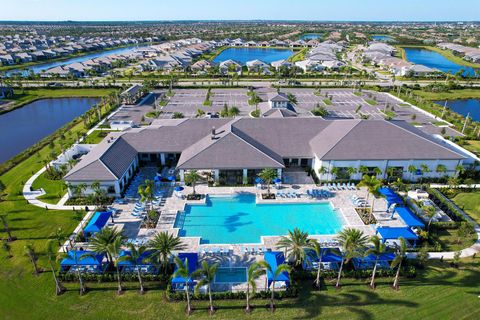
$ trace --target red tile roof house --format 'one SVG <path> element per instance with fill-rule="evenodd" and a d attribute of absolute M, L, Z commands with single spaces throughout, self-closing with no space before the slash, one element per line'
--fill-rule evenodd
<path fill-rule="evenodd" d="M 381 168 L 380 178 L 385 178 L 387 169 L 393 167 L 406 179 L 417 179 L 408 170 L 409 166 L 427 165 L 431 170 L 423 173 L 421 177 L 436 177 L 440 175 L 456 175 L 455 168 L 467 158 L 453 147 L 445 144 L 402 121 L 368 120 L 326 120 L 319 118 L 304 118 L 289 117 L 279 118 L 162 119 L 154 121 L 151 126 L 112 133 L 86 155 L 63 179 L 71 185 L 100 181 L 102 188 L 112 195 L 120 196 L 139 167 L 143 165 L 156 167 L 167 164 L 177 170 L 182 181 L 186 170 L 210 170 L 217 182 L 221 176 L 235 176 L 238 181 L 249 181 L 254 179 L 257 173 L 266 168 L 276 169 L 280 178 L 284 170 L 290 167 L 312 168 L 317 175 L 321 166 L 329 169 L 365 166 L 371 168 Z M 435 170 L 440 163 L 447 168 L 447 173 L 439 173 Z M 331 174 L 319 176 L 322 181 L 336 178 Z M 353 180 L 361 179 L 361 173 L 349 177 Z"/>

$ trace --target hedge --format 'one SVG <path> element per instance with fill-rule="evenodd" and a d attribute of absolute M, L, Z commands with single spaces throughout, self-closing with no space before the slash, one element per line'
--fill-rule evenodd
<path fill-rule="evenodd" d="M 429 193 L 430 197 L 431 200 L 443 211 L 454 221 L 466 221 L 466 220 L 462 213 L 460 209 L 458 208 L 445 197 L 439 190 L 431 188 L 427 188 L 427 192 Z"/>

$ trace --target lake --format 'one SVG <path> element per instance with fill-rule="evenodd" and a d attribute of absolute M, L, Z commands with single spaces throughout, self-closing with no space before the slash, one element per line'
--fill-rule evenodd
<path fill-rule="evenodd" d="M 416 64 L 420 64 L 431 68 L 435 68 L 446 73 L 450 72 L 455 75 L 460 69 L 464 69 L 464 75 L 468 75 L 473 76 L 475 75 L 474 69 L 470 67 L 460 65 L 453 62 L 449 60 L 437 52 L 425 49 L 417 48 L 412 48 L 406 47 L 404 48 L 407 60 L 411 62 Z"/>
<path fill-rule="evenodd" d="M 300 38 L 302 40 L 308 41 L 309 40 L 320 39 L 324 36 L 322 34 L 316 33 L 308 33 L 301 35 Z"/>
<path fill-rule="evenodd" d="M 7 113 L 0 115 L 0 163 L 5 161 L 16 155 L 34 144 L 43 138 L 55 132 L 55 131 L 85 112 L 101 100 L 94 98 L 62 98 L 58 99 L 41 99 Z"/>
<path fill-rule="evenodd" d="M 108 55 L 125 53 L 130 52 L 138 48 L 139 47 L 133 46 L 135 47 L 129 46 L 131 47 L 125 47 L 104 51 L 92 53 L 76 57 L 61 61 L 47 62 L 22 69 L 14 69 L 9 71 L 5 73 L 8 77 L 16 73 L 22 73 L 23 76 L 27 75 L 31 69 L 35 74 L 45 70 L 59 66 L 67 65 L 67 64 L 84 62 L 91 59 L 103 57 Z"/>
<path fill-rule="evenodd" d="M 395 40 L 390 36 L 386 35 L 373 35 L 372 38 L 375 41 L 387 42 L 391 42 Z"/>
<path fill-rule="evenodd" d="M 447 101 L 447 107 L 456 112 L 466 117 L 469 113 L 472 119 L 476 121 L 480 121 L 480 99 L 458 99 L 454 100 Z M 445 104 L 445 99 L 440 101 L 434 101 L 443 107 Z"/>
<path fill-rule="evenodd" d="M 285 49 L 261 48 L 227 48 L 214 58 L 213 61 L 216 63 L 220 63 L 227 60 L 231 59 L 236 61 L 244 65 L 249 61 L 258 59 L 266 63 L 271 63 L 271 62 L 289 58 L 293 54 L 293 50 Z"/>

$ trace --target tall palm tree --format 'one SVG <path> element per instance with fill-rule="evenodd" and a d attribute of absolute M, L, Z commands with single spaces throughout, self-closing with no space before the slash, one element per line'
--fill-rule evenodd
<path fill-rule="evenodd" d="M 152 256 L 161 266 L 162 270 L 165 274 L 168 272 L 168 268 L 169 262 L 173 252 L 184 249 L 185 247 L 180 237 L 175 236 L 165 231 L 157 234 L 155 236 L 148 244 L 148 247 L 154 251 Z"/>
<path fill-rule="evenodd" d="M 290 267 L 286 264 L 279 264 L 275 270 L 273 270 L 270 264 L 264 260 L 263 260 L 259 262 L 259 265 L 267 270 L 267 274 L 269 272 L 271 273 L 273 277 L 271 285 L 271 287 L 270 310 L 273 312 L 275 308 L 274 301 L 275 283 L 278 278 L 281 274 L 285 272 L 289 273 L 290 271 Z"/>
<path fill-rule="evenodd" d="M 391 263 L 391 268 L 393 268 L 397 267 L 397 270 L 395 278 L 393 285 L 393 288 L 398 289 L 399 287 L 399 279 L 402 263 L 406 258 L 406 253 L 407 249 L 406 240 L 402 237 L 401 237 L 397 240 L 399 240 L 400 244 L 397 248 L 395 253 L 395 257 L 393 261 Z"/>
<path fill-rule="evenodd" d="M 301 266 L 305 260 L 306 256 L 306 250 L 311 247 L 308 233 L 300 230 L 299 228 L 294 228 L 293 233 L 290 229 L 287 236 L 282 236 L 277 243 L 277 249 L 283 249 L 288 260 L 293 263 L 295 267 Z"/>
<path fill-rule="evenodd" d="M 69 251 L 69 253 L 61 253 L 57 256 L 57 260 L 60 260 L 68 257 L 69 258 L 73 259 L 73 260 L 79 283 L 79 291 L 80 295 L 82 295 L 86 293 L 86 287 L 83 280 L 82 274 L 80 270 L 79 265 L 81 261 L 92 256 L 93 256 L 93 254 L 87 253 L 80 254 L 76 248 L 74 248 Z"/>
<path fill-rule="evenodd" d="M 92 250 L 98 253 L 106 255 L 108 263 L 111 265 L 113 264 L 113 259 L 109 249 L 112 244 L 119 239 L 121 243 L 125 238 L 122 232 L 114 228 L 107 228 L 102 229 L 98 232 L 90 239 L 90 243 Z"/>
<path fill-rule="evenodd" d="M 381 184 L 381 180 L 377 180 L 375 176 L 364 175 L 362 178 L 361 183 L 360 181 L 359 186 L 363 186 L 367 187 L 366 203 L 367 202 L 368 203 L 370 193 L 371 193 L 375 196 L 379 195 L 378 189 L 380 188 Z M 371 221 L 373 216 L 374 202 L 374 198 L 372 201 L 370 216 Z"/>
<path fill-rule="evenodd" d="M 258 175 L 267 185 L 267 192 L 270 196 L 270 186 L 273 180 L 277 177 L 277 173 L 276 170 L 269 168 L 265 169 L 263 169 Z"/>
<path fill-rule="evenodd" d="M 413 165 L 409 165 L 407 169 L 407 170 L 410 174 L 411 181 L 413 179 L 413 175 L 417 172 L 417 168 Z"/>
<path fill-rule="evenodd" d="M 200 268 L 196 270 L 192 273 L 191 277 L 199 279 L 195 287 L 195 291 L 197 294 L 200 288 L 206 285 L 209 298 L 209 313 L 212 315 L 215 311 L 213 304 L 213 300 L 211 292 L 211 286 L 214 281 L 215 277 L 218 267 L 218 263 L 213 264 L 209 265 L 207 261 L 203 261 Z"/>
<path fill-rule="evenodd" d="M 137 248 L 136 248 L 134 244 L 130 243 L 128 245 L 128 249 L 131 253 L 118 258 L 117 261 L 121 262 L 122 261 L 126 261 L 130 262 L 133 267 L 137 270 L 137 276 L 140 286 L 140 294 L 144 294 L 145 292 L 144 284 L 142 276 L 140 270 L 140 265 L 144 264 L 143 263 L 143 260 L 147 258 L 144 255 L 147 250 L 146 246 L 142 245 Z"/>
<path fill-rule="evenodd" d="M 318 172 L 320 176 L 320 178 L 324 175 L 328 173 L 328 168 L 323 166 L 319 168 L 318 171 Z"/>
<path fill-rule="evenodd" d="M 373 269 L 372 276 L 370 284 L 371 289 L 375 288 L 375 278 L 377 266 L 379 258 L 382 254 L 386 252 L 386 246 L 377 235 L 375 235 L 370 238 L 370 242 L 373 246 L 368 249 L 367 250 L 365 254 L 368 255 L 374 255 L 376 259 L 375 260 L 374 268 Z"/>
<path fill-rule="evenodd" d="M 422 170 L 422 175 L 424 175 L 430 172 L 430 167 L 429 169 L 428 165 L 425 164 L 421 164 L 420 166 L 421 172 Z"/>
<path fill-rule="evenodd" d="M 364 235 L 362 231 L 352 228 L 345 228 L 337 235 L 336 239 L 340 245 L 342 250 L 342 257 L 341 264 L 339 270 L 336 285 L 338 289 L 340 286 L 340 282 L 344 264 L 349 262 L 352 258 L 356 257 L 361 256 L 366 243 L 368 238 Z"/>
<path fill-rule="evenodd" d="M 245 311 L 249 313 L 251 312 L 250 299 L 250 287 L 252 288 L 252 292 L 255 293 L 256 289 L 256 280 L 264 273 L 261 269 L 259 264 L 255 262 L 255 263 L 251 264 L 248 269 L 247 272 L 247 280 L 246 301 L 246 307 Z"/>
<path fill-rule="evenodd" d="M 316 277 L 314 282 L 318 289 L 321 285 L 321 267 L 323 256 L 328 253 L 330 249 L 326 248 L 321 248 L 320 244 L 316 239 L 312 239 L 311 243 L 310 241 L 311 250 L 309 250 L 309 254 L 314 261 L 317 261 L 318 265 Z"/>
<path fill-rule="evenodd" d="M 191 277 L 189 270 L 188 258 L 186 258 L 184 263 L 180 258 L 176 257 L 175 258 L 175 263 L 178 269 L 174 272 L 173 277 L 179 277 L 184 278 L 186 282 L 184 287 L 185 297 L 186 295 L 187 306 L 186 311 L 188 315 L 190 315 L 192 311 L 191 303 L 190 301 L 189 284 Z"/>
<path fill-rule="evenodd" d="M 34 273 L 35 275 L 39 275 L 40 271 L 41 271 L 37 264 L 37 262 L 38 258 L 34 247 L 32 243 L 28 243 L 24 246 L 25 256 L 26 254 L 29 258 L 34 268 Z"/>
<path fill-rule="evenodd" d="M 191 170 L 184 176 L 185 183 L 193 185 L 192 186 L 192 192 L 195 196 L 195 186 L 198 181 L 200 177 L 198 174 L 199 173 L 195 170 Z"/>
<path fill-rule="evenodd" d="M 367 175 L 369 171 L 368 167 L 364 165 L 362 165 L 360 166 L 358 171 L 361 173 L 363 174 L 361 175 Z"/>
<path fill-rule="evenodd" d="M 107 251 L 111 258 L 114 259 L 114 262 L 117 275 L 118 287 L 118 288 L 117 292 L 120 296 L 123 292 L 121 277 L 119 265 L 119 261 L 121 250 L 122 252 L 123 238 L 121 237 L 117 237 L 113 242 L 108 245 Z"/>
<path fill-rule="evenodd" d="M 438 166 L 437 164 L 436 171 L 438 173 L 444 175 L 447 171 L 447 167 L 444 165 L 443 164 L 439 164 Z"/>
<path fill-rule="evenodd" d="M 146 179 L 143 184 L 138 187 L 138 192 L 141 197 L 141 202 L 147 202 L 152 208 L 152 203 L 155 198 L 154 197 L 154 184 L 152 180 Z"/>
<path fill-rule="evenodd" d="M 464 166 L 459 164 L 459 165 L 456 166 L 455 169 L 457 177 L 465 171 L 465 170 Z"/>
<path fill-rule="evenodd" d="M 432 206 L 422 206 L 421 208 L 424 213 L 429 219 L 427 227 L 427 230 L 428 232 L 432 221 L 436 214 L 436 209 Z"/>
<path fill-rule="evenodd" d="M 11 230 L 8 223 L 7 219 L 7 215 L 5 214 L 0 214 L 0 220 L 1 220 L 4 227 L 4 230 L 7 234 L 7 241 L 10 242 L 14 241 L 16 238 L 12 235 Z"/>
<path fill-rule="evenodd" d="M 47 243 L 47 248 L 46 253 L 50 268 L 55 282 L 56 294 L 57 295 L 63 294 L 64 290 L 65 290 L 57 276 L 56 271 L 54 265 L 55 258 L 57 254 L 56 246 L 54 240 L 49 240 Z"/>
<path fill-rule="evenodd" d="M 350 179 L 352 179 L 352 176 L 356 174 L 357 173 L 357 169 L 354 167 L 349 167 L 347 168 L 347 172 L 348 174 Z"/>

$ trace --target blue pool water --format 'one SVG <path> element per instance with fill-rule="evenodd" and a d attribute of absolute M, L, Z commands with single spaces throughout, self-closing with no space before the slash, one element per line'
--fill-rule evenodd
<path fill-rule="evenodd" d="M 448 73 L 456 74 L 462 68 L 464 71 L 463 75 L 475 76 L 475 72 L 473 68 L 457 64 L 449 60 L 440 54 L 436 52 L 429 50 L 417 48 L 410 48 L 406 47 L 405 50 L 407 60 L 416 64 L 420 64 L 431 68 L 435 68 L 441 71 Z"/>
<path fill-rule="evenodd" d="M 274 236 L 285 235 L 296 227 L 313 235 L 335 234 L 340 230 L 342 225 L 339 215 L 328 202 L 317 203 L 293 204 L 256 204 L 254 194 L 245 193 L 234 196 L 226 196 L 208 197 L 206 205 L 187 205 L 184 212 L 179 214 L 175 223 L 175 227 L 180 228 L 180 237 L 201 237 L 201 243 L 220 244 L 261 243 L 261 236 Z"/>
<path fill-rule="evenodd" d="M 239 283 L 246 282 L 247 278 L 246 273 L 246 268 L 223 268 L 223 267 L 217 269 L 217 273 L 215 274 L 215 278 L 214 282 L 217 283 Z"/>
<path fill-rule="evenodd" d="M 309 33 L 301 35 L 300 39 L 306 41 L 316 39 L 321 39 L 323 37 L 322 34 L 316 33 Z"/>
<path fill-rule="evenodd" d="M 249 61 L 257 59 L 267 63 L 271 63 L 271 62 L 289 58 L 293 53 L 293 51 L 288 49 L 261 48 L 260 48 L 229 48 L 224 50 L 212 60 L 216 63 L 220 63 L 227 60 L 231 59 L 236 61 L 244 65 Z"/>
<path fill-rule="evenodd" d="M 456 100 L 447 101 L 447 107 L 453 111 L 458 113 L 464 116 L 470 115 L 471 119 L 475 121 L 480 121 L 480 99 L 458 99 Z M 440 101 L 434 101 L 443 107 L 445 105 L 445 101 L 444 100 Z"/>

